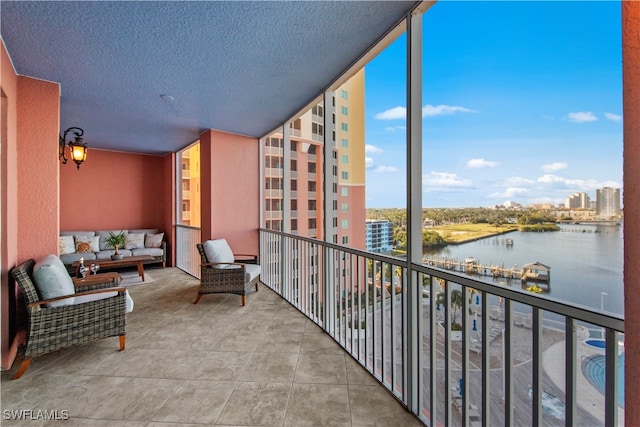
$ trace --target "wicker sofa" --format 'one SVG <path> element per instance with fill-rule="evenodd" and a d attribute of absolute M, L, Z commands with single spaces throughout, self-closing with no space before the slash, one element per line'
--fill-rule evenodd
<path fill-rule="evenodd" d="M 152 259 L 144 264 L 157 264 L 161 262 L 163 269 L 166 265 L 167 253 L 167 245 L 164 239 L 164 233 L 156 229 L 139 229 L 121 230 L 94 230 L 60 231 L 60 249 L 59 256 L 70 274 L 75 274 L 75 268 L 71 265 L 82 257 L 86 262 L 96 259 L 110 258 L 115 251 L 107 245 L 105 241 L 110 232 L 117 233 L 123 232 L 125 236 L 125 247 L 118 250 L 119 253 L 125 256 L 150 255 Z"/>

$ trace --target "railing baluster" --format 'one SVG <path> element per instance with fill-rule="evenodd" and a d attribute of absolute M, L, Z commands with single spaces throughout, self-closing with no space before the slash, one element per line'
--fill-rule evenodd
<path fill-rule="evenodd" d="M 469 378 L 469 342 L 470 342 L 468 329 L 468 302 L 466 297 L 467 293 L 467 287 L 463 285 L 461 290 L 462 298 L 462 329 L 463 333 L 462 348 L 462 370 L 461 374 L 462 382 L 461 386 L 462 398 L 462 419 L 463 425 L 469 425 L 469 413 L 468 409 L 470 404 L 469 399 L 469 387 L 470 383 Z"/>
<path fill-rule="evenodd" d="M 503 355 L 504 359 L 503 361 L 504 369 L 503 375 L 504 389 L 504 399 L 505 425 L 508 426 L 514 425 L 513 412 L 513 385 L 512 370 L 513 364 L 512 362 L 513 354 L 511 346 L 511 330 L 513 314 L 513 308 L 510 300 L 506 299 L 504 302 L 505 310 L 504 327 L 502 334 Z"/>
<path fill-rule="evenodd" d="M 542 419 L 542 401 L 541 397 L 542 379 L 542 350 L 543 346 L 542 321 L 540 309 L 534 307 L 532 314 L 532 364 L 532 421 L 532 425 L 536 426 L 541 425 Z"/>
<path fill-rule="evenodd" d="M 576 425 L 576 380 L 575 376 L 576 370 L 575 368 L 576 354 L 575 342 L 576 344 L 575 318 L 567 317 L 565 321 L 565 426 L 569 427 Z"/>
<path fill-rule="evenodd" d="M 617 334 L 615 330 L 607 328 L 605 334 L 606 338 L 605 371 L 605 425 L 610 426 L 618 426 L 618 390 L 617 386 L 618 378 L 618 351 Z"/>
<path fill-rule="evenodd" d="M 445 392 L 445 406 L 444 410 L 445 420 L 445 425 L 451 425 L 452 421 L 451 412 L 452 401 L 451 390 L 451 380 L 450 376 L 451 366 L 451 357 L 450 334 L 451 329 L 450 306 L 450 294 L 449 283 L 445 281 L 443 290 L 445 303 L 442 308 L 444 312 L 444 358 Z"/>
<path fill-rule="evenodd" d="M 490 339 L 489 330 L 490 326 L 489 317 L 489 302 L 487 293 L 483 291 L 482 294 L 481 306 L 482 318 L 482 399 L 482 422 L 483 426 L 487 426 L 491 425 L 490 408 L 491 401 L 490 390 L 490 362 L 491 360 L 489 352 Z"/>
<path fill-rule="evenodd" d="M 430 399 L 431 417 L 430 421 L 432 426 L 435 426 L 437 421 L 437 399 L 438 397 L 436 391 L 437 389 L 436 354 L 437 356 L 436 345 L 437 324 L 436 319 L 436 295 L 434 281 L 434 277 L 430 275 L 429 286 L 429 293 L 430 297 L 429 310 L 430 310 L 429 317 L 429 343 L 430 355 L 429 359 L 430 379 Z"/>

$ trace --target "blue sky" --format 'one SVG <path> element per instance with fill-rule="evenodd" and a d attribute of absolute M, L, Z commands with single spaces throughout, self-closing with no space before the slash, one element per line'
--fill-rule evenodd
<path fill-rule="evenodd" d="M 622 93 L 620 3 L 612 1 L 528 2 L 481 1 L 465 2 L 444 0 L 436 4 L 424 14 L 423 94 L 423 207 L 491 206 L 513 200 L 526 206 L 535 203 L 562 203 L 573 193 L 586 191 L 595 201 L 595 190 L 604 186 L 622 187 Z M 405 86 L 405 39 L 403 35 L 367 65 L 365 71 L 366 87 L 367 207 L 404 207 L 406 167 Z"/>

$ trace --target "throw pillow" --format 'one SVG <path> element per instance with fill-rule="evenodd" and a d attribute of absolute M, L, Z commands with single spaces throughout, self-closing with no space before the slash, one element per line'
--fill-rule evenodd
<path fill-rule="evenodd" d="M 76 249 L 75 248 L 75 244 L 73 236 L 60 236 L 59 243 L 59 255 L 75 253 Z"/>
<path fill-rule="evenodd" d="M 129 234 L 125 234 L 125 243 L 124 248 L 127 249 L 135 249 L 144 248 L 144 234 L 135 234 L 127 233 Z"/>
<path fill-rule="evenodd" d="M 99 236 L 75 236 L 75 244 L 76 252 L 80 253 L 95 252 L 99 252 Z"/>
<path fill-rule="evenodd" d="M 145 237 L 145 247 L 148 248 L 160 248 L 163 240 L 164 233 L 160 233 L 156 234 L 146 234 Z"/>
<path fill-rule="evenodd" d="M 69 295 L 75 293 L 73 282 L 64 265 L 58 257 L 52 254 L 47 256 L 35 264 L 33 273 L 34 283 L 39 294 L 42 299 L 49 299 L 61 296 Z M 58 307 L 73 304 L 75 298 L 66 298 L 66 299 L 50 303 L 48 307 Z"/>

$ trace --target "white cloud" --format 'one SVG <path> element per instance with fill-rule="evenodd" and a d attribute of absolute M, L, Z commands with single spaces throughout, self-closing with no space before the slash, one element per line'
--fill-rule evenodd
<path fill-rule="evenodd" d="M 365 147 L 365 153 L 381 153 L 383 150 L 378 147 L 375 146 L 370 144 L 366 144 Z"/>
<path fill-rule="evenodd" d="M 477 111 L 459 106 L 451 106 L 442 104 L 435 106 L 428 104 L 422 107 L 422 117 L 445 115 L 449 115 L 454 114 L 459 112 L 470 113 L 474 113 Z"/>
<path fill-rule="evenodd" d="M 458 177 L 456 173 L 436 172 L 431 172 L 431 173 L 423 175 L 423 184 L 425 187 L 425 191 L 448 191 L 453 189 L 472 188 L 473 184 L 471 180 Z"/>
<path fill-rule="evenodd" d="M 568 116 L 568 120 L 573 122 L 580 123 L 597 121 L 599 119 L 591 112 L 569 112 L 567 118 Z"/>
<path fill-rule="evenodd" d="M 548 185 L 552 187 L 572 189 L 584 191 L 595 190 L 604 187 L 611 187 L 618 188 L 621 186 L 614 181 L 606 181 L 602 182 L 592 179 L 571 179 L 552 174 L 546 174 L 537 179 L 537 183 Z"/>
<path fill-rule="evenodd" d="M 526 185 L 530 185 L 535 183 L 535 181 L 527 178 L 519 177 L 510 177 L 498 183 L 497 185 L 501 187 L 521 187 Z"/>
<path fill-rule="evenodd" d="M 374 162 L 372 158 L 370 157 L 365 157 L 365 167 L 368 168 L 372 168 L 374 166 Z"/>
<path fill-rule="evenodd" d="M 563 161 L 564 162 L 556 162 L 549 164 L 544 165 L 540 168 L 544 171 L 542 172 L 551 173 L 555 172 L 568 168 L 568 164 L 567 163 Z"/>
<path fill-rule="evenodd" d="M 620 122 L 622 121 L 622 117 L 623 116 L 612 113 L 605 112 L 607 113 L 604 113 L 605 118 L 612 121 Z"/>
<path fill-rule="evenodd" d="M 441 104 L 436 106 L 429 104 L 422 106 L 422 117 L 427 117 L 445 115 L 450 115 L 458 113 L 476 113 L 476 111 L 462 106 L 453 106 Z M 407 111 L 405 107 L 398 106 L 382 112 L 375 115 L 375 119 L 382 120 L 389 120 L 406 119 Z"/>
<path fill-rule="evenodd" d="M 517 196 L 521 196 L 529 192 L 529 190 L 525 188 L 517 187 L 509 187 L 503 192 L 498 192 L 490 194 L 488 197 L 493 198 L 512 198 Z"/>
<path fill-rule="evenodd" d="M 555 183 L 564 183 L 568 180 L 564 178 L 557 175 L 551 174 L 546 174 L 540 177 L 536 180 L 540 183 L 550 184 Z"/>
<path fill-rule="evenodd" d="M 375 172 L 381 173 L 385 173 L 396 172 L 398 169 L 396 167 L 392 166 L 388 166 L 380 165 L 382 166 L 378 166 L 375 170 Z"/>
<path fill-rule="evenodd" d="M 486 160 L 482 158 L 478 158 L 480 159 L 472 159 L 467 162 L 466 165 L 469 168 L 475 169 L 490 168 L 498 166 L 499 164 L 498 162 Z"/>
<path fill-rule="evenodd" d="M 406 119 L 406 108 L 404 107 L 398 106 L 375 115 L 375 119 L 381 120 L 385 120 Z"/>
<path fill-rule="evenodd" d="M 406 130 L 406 126 L 399 125 L 401 126 L 388 126 L 384 128 L 384 132 L 389 132 L 404 131 Z"/>

